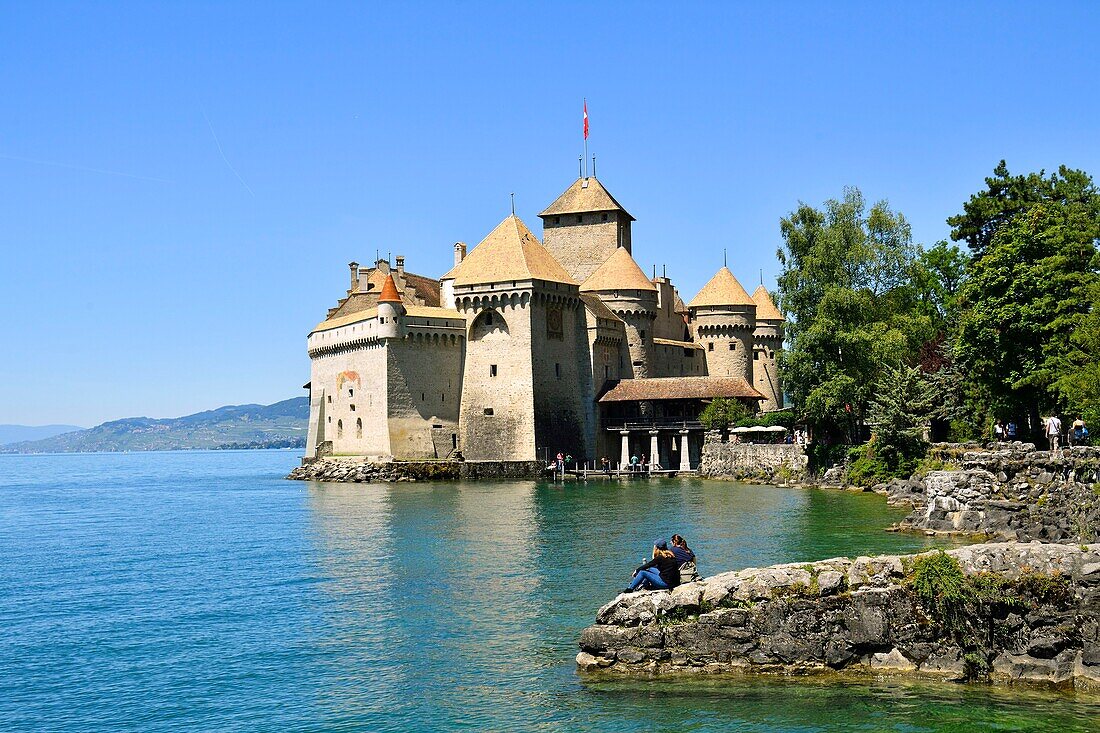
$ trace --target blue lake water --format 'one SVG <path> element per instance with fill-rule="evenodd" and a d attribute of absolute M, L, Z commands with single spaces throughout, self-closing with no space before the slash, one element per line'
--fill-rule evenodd
<path fill-rule="evenodd" d="M 700 555 L 701 573 L 848 554 L 921 550 L 930 540 L 880 531 L 903 514 L 871 495 L 686 480 L 564 486 L 531 483 L 352 485 L 291 482 L 282 478 L 298 461 L 294 452 L 248 451 L 0 457 L 0 731 L 347 731 L 495 730 L 720 731 L 1075 731 L 1100 730 L 1100 703 L 1066 694 L 883 680 L 857 684 L 763 678 L 724 681 L 585 683 L 575 673 L 576 638 L 659 536 L 682 532 Z"/>

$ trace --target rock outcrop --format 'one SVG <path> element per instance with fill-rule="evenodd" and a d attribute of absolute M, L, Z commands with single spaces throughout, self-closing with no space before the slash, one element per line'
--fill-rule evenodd
<path fill-rule="evenodd" d="M 1077 447 L 1056 452 L 1034 451 L 1034 445 L 1015 443 L 998 450 L 969 450 L 952 454 L 948 448 L 940 445 L 932 451 L 932 457 L 956 465 L 955 469 L 930 471 L 922 477 L 893 481 L 883 487 L 891 504 L 914 506 L 913 512 L 898 525 L 902 529 L 983 534 L 1022 541 L 1037 540 L 1055 542 L 1093 542 L 1100 537 L 1100 447 Z"/>
<path fill-rule="evenodd" d="M 351 482 L 374 483 L 461 480 L 520 479 L 536 478 L 543 474 L 544 465 L 540 462 L 470 461 L 404 461 L 372 462 L 357 458 L 327 457 L 309 462 L 297 467 L 288 475 L 287 479 L 332 482 Z"/>
<path fill-rule="evenodd" d="M 581 671 L 634 675 L 742 672 L 797 674 L 837 671 L 907 673 L 950 678 L 987 678 L 994 681 L 1044 683 L 1100 691 L 1100 546 L 1004 542 L 972 546 L 947 552 L 967 591 L 947 605 L 928 598 L 915 579 L 924 557 L 944 561 L 937 551 L 920 555 L 841 558 L 728 572 L 672 590 L 622 594 L 599 610 L 595 624 L 582 632 L 577 663 Z"/>
<path fill-rule="evenodd" d="M 701 477 L 754 481 L 785 482 L 804 479 L 809 462 L 803 446 L 796 444 L 772 443 L 741 443 L 723 442 L 718 431 L 708 431 L 702 447 L 698 472 Z"/>

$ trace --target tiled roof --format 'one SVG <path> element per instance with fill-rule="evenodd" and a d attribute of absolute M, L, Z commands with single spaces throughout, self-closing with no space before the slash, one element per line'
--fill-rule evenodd
<path fill-rule="evenodd" d="M 331 330 L 356 323 L 372 319 L 377 317 L 377 307 L 361 311 L 327 320 L 320 323 L 312 329 L 311 333 Z M 465 321 L 465 316 L 455 310 L 434 306 L 406 306 L 406 315 L 415 317 Z"/>
<path fill-rule="evenodd" d="M 758 321 L 765 320 L 775 320 L 780 321 L 784 320 L 782 313 L 777 309 L 767 289 L 762 284 L 753 293 L 752 298 L 757 306 L 756 316 Z"/>
<path fill-rule="evenodd" d="M 625 247 L 619 247 L 579 286 L 582 292 L 626 290 L 640 290 L 656 292 L 656 287 L 640 268 Z"/>
<path fill-rule="evenodd" d="M 610 211 L 618 211 L 624 213 L 629 220 L 635 220 L 614 198 L 594 176 L 587 178 L 579 178 L 548 207 L 538 216 L 545 217 L 554 215 Z"/>
<path fill-rule="evenodd" d="M 534 279 L 569 284 L 576 284 L 569 275 L 537 239 L 520 219 L 513 214 L 504 219 L 487 237 L 472 250 L 454 272 L 456 286 Z"/>
<path fill-rule="evenodd" d="M 735 305 L 755 306 L 755 303 L 728 268 L 723 266 L 704 286 L 688 305 L 689 308 L 708 306 Z"/>
<path fill-rule="evenodd" d="M 581 293 L 579 297 L 585 305 L 587 309 L 599 318 L 606 320 L 619 321 L 623 320 L 613 312 L 608 307 L 598 296 L 586 293 Z"/>
<path fill-rule="evenodd" d="M 385 302 L 398 303 L 402 303 L 401 298 L 398 293 L 393 279 L 392 274 L 388 274 L 384 280 L 379 298 L 379 303 Z"/>
<path fill-rule="evenodd" d="M 689 341 L 681 341 L 654 337 L 652 341 L 656 344 L 701 350 L 703 348 L 701 344 Z"/>
<path fill-rule="evenodd" d="M 440 306 L 440 291 L 439 282 L 435 279 L 407 272 L 404 275 L 406 293 L 411 288 L 414 290 L 417 297 L 423 300 L 425 306 Z"/>
<path fill-rule="evenodd" d="M 730 377 L 673 377 L 642 379 L 628 379 L 619 381 L 599 398 L 600 403 L 611 402 L 696 399 L 708 399 L 722 397 L 765 399 L 763 395 L 742 379 Z"/>

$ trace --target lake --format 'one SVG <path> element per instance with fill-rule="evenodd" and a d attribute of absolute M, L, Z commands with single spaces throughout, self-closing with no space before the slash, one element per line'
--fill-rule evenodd
<path fill-rule="evenodd" d="M 716 681 L 584 683 L 575 673 L 576 636 L 625 582 L 657 537 L 683 533 L 698 554 L 701 573 L 842 555 L 916 551 L 931 546 L 932 539 L 881 531 L 904 514 L 875 495 L 683 479 L 566 485 L 524 482 L 367 485 L 290 482 L 281 478 L 299 461 L 296 451 L 0 456 L 0 729 L 7 731 L 395 731 L 465 730 L 748 731 L 1098 731 L 1100 704 L 1066 694 L 890 680 L 846 684 L 764 678 Z"/>

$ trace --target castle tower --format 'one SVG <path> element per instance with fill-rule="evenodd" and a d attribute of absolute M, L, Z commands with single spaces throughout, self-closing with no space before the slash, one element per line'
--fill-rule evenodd
<path fill-rule="evenodd" d="M 596 178 L 592 176 L 578 179 L 539 215 L 543 222 L 543 238 L 545 247 L 576 283 L 584 282 L 620 247 L 631 253 L 631 222 L 635 220 L 610 194 Z"/>
<path fill-rule="evenodd" d="M 709 376 L 741 377 L 750 385 L 754 384 L 753 365 L 753 335 L 756 328 L 756 304 L 727 267 L 723 266 L 706 284 L 688 305 L 695 341 L 704 346 Z"/>
<path fill-rule="evenodd" d="M 542 461 L 562 450 L 579 458 L 594 455 L 594 441 L 592 391 L 591 359 L 588 351 L 586 318 L 577 285 L 517 216 L 513 214 L 500 223 L 451 273 L 455 308 L 466 317 L 468 335 L 462 386 L 460 421 L 461 448 L 467 460 Z"/>
<path fill-rule="evenodd" d="M 757 306 L 754 339 L 753 385 L 766 399 L 761 405 L 763 410 L 768 411 L 781 409 L 783 405 L 783 395 L 776 358 L 782 349 L 784 333 L 784 319 L 765 287 L 761 284 L 751 296 Z"/>
<path fill-rule="evenodd" d="M 630 361 L 630 367 L 622 372 L 639 379 L 654 376 L 653 352 L 654 324 L 658 310 L 657 288 L 639 267 L 625 247 L 619 247 L 580 285 L 580 292 L 596 294 L 608 307 L 625 322 Z"/>
<path fill-rule="evenodd" d="M 397 290 L 392 274 L 387 274 L 380 293 L 378 303 L 378 337 L 384 339 L 399 339 L 404 337 L 404 326 L 401 318 L 406 314 L 406 309 Z"/>

